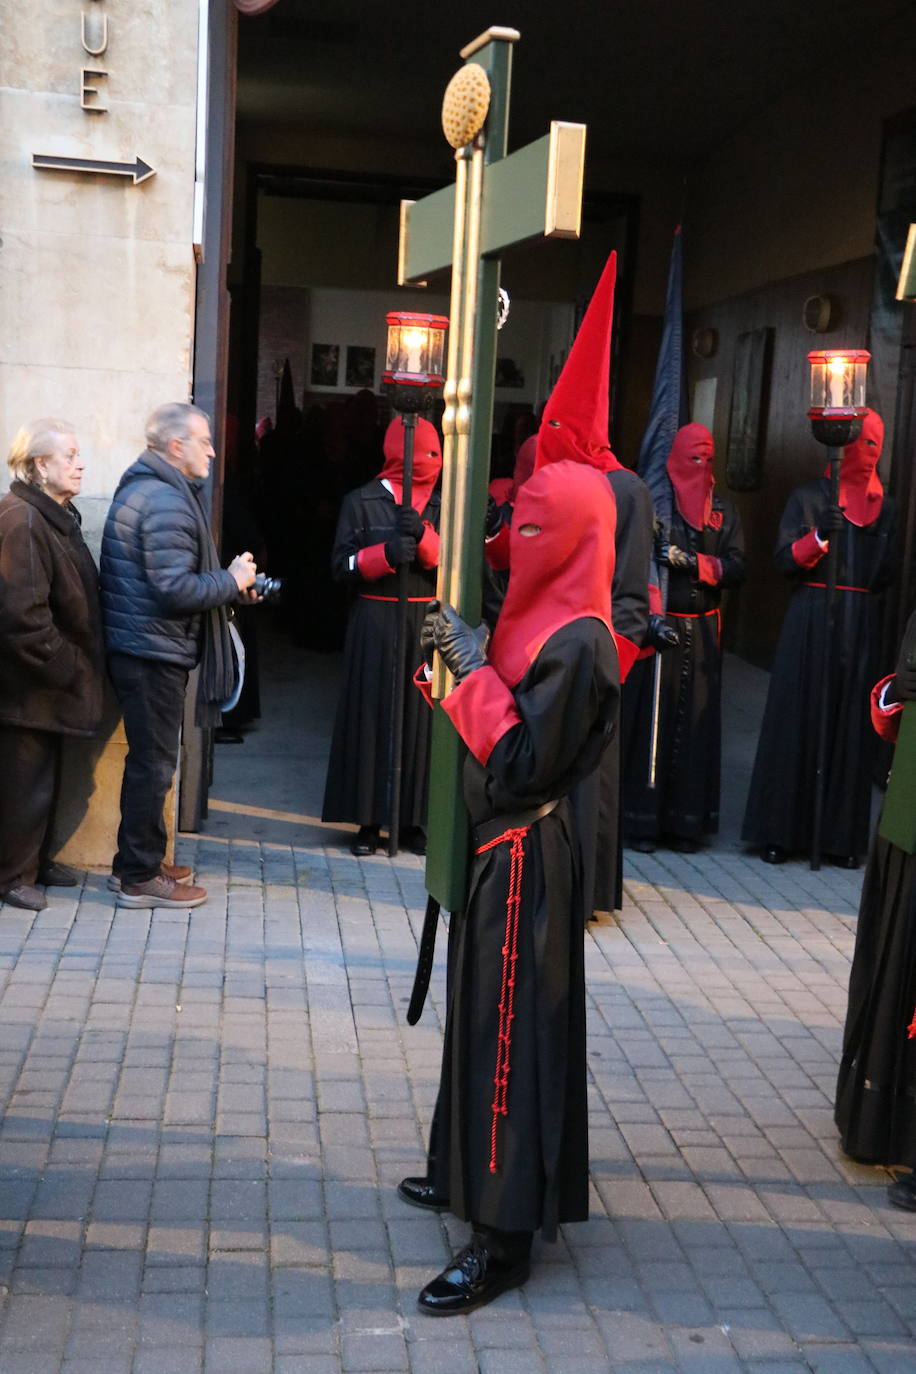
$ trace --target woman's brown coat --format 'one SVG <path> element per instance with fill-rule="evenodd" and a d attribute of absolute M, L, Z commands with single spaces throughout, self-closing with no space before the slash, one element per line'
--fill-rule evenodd
<path fill-rule="evenodd" d="M 0 724 L 78 736 L 92 735 L 101 723 L 104 663 L 96 567 L 81 534 L 78 515 L 70 505 L 62 506 L 35 487 L 16 480 L 0 502 Z"/>

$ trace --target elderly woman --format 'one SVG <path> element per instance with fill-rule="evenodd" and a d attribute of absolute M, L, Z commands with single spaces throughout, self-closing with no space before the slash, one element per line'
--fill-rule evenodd
<path fill-rule="evenodd" d="M 102 712 L 103 656 L 96 567 L 80 532 L 80 518 L 70 500 L 80 493 L 83 465 L 72 425 L 58 419 L 42 419 L 17 432 L 8 459 L 13 478 L 9 493 L 0 500 L 0 901 L 26 910 L 41 911 L 48 903 L 37 885 L 75 885 L 76 873 L 48 858 L 47 848 L 57 784 L 62 735 L 90 736 L 99 728 Z"/>

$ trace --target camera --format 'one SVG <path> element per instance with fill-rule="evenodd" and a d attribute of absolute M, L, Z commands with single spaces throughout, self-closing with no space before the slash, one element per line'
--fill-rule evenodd
<path fill-rule="evenodd" d="M 274 578 L 262 573 L 258 573 L 252 586 L 257 596 L 267 601 L 277 600 L 282 595 L 283 583 L 281 578 Z"/>

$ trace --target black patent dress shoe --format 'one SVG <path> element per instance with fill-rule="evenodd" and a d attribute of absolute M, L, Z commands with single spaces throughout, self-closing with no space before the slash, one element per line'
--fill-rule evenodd
<path fill-rule="evenodd" d="M 426 1177 L 406 1177 L 399 1183 L 397 1190 L 398 1196 L 404 1201 L 414 1206 L 438 1212 L 449 1209 L 449 1199 L 436 1189 L 431 1180 Z"/>
<path fill-rule="evenodd" d="M 449 1265 L 420 1292 L 417 1307 L 426 1314 L 433 1316 L 447 1316 L 464 1314 L 489 1303 L 502 1293 L 523 1284 L 530 1275 L 530 1258 L 527 1252 L 521 1257 L 499 1258 L 476 1234 L 470 1244 L 455 1255 Z"/>
<path fill-rule="evenodd" d="M 37 887 L 25 883 L 21 883 L 0 893 L 0 902 L 20 909 L 29 910 L 37 912 L 45 909 L 48 905 L 46 897 Z"/>
<path fill-rule="evenodd" d="M 672 837 L 670 844 L 670 848 L 675 852 L 686 854 L 692 854 L 698 852 L 700 846 L 698 841 L 694 839 L 686 837 Z"/>
<path fill-rule="evenodd" d="M 351 852 L 354 856 L 361 857 L 375 854 L 379 846 L 380 840 L 379 826 L 361 826 L 351 845 Z"/>
<path fill-rule="evenodd" d="M 41 885 L 50 886 L 70 887 L 79 885 L 80 877 L 78 871 L 65 864 L 55 861 L 49 861 L 40 867 L 37 880 Z"/>
<path fill-rule="evenodd" d="M 641 838 L 625 843 L 625 847 L 629 848 L 637 852 L 645 854 L 651 854 L 656 852 L 657 846 L 654 840 L 647 838 Z"/>
<path fill-rule="evenodd" d="M 831 863 L 835 866 L 849 870 L 854 870 L 860 868 L 860 859 L 855 855 L 841 855 L 839 856 L 829 856 Z"/>
<path fill-rule="evenodd" d="M 786 861 L 786 850 L 777 845 L 767 845 L 762 852 L 762 858 L 765 863 L 777 865 L 782 864 Z"/>
<path fill-rule="evenodd" d="M 421 856 L 426 854 L 427 844 L 426 836 L 422 827 L 407 827 L 399 833 L 399 847 L 412 853 Z"/>
<path fill-rule="evenodd" d="M 897 1179 L 888 1187 L 887 1192 L 888 1201 L 896 1207 L 916 1213 L 916 1175 L 910 1174 Z"/>

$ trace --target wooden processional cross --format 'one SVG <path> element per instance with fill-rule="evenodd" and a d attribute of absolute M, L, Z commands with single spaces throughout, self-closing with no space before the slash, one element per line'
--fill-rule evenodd
<path fill-rule="evenodd" d="M 398 284 L 409 285 L 451 265 L 452 275 L 445 398 L 440 555 L 437 596 L 451 603 L 470 624 L 480 623 L 484 531 L 491 445 L 501 251 L 532 236 L 579 238 L 586 126 L 552 121 L 548 135 L 506 156 L 512 50 L 520 35 L 515 29 L 492 27 L 461 51 L 465 64 L 450 81 L 443 104 L 443 128 L 456 157 L 456 183 L 417 202 L 401 202 Z M 461 773 L 465 749 L 444 711 L 435 707 L 431 752 L 426 883 L 431 896 L 451 912 L 465 906 L 468 865 L 468 821 L 462 798 Z M 441 700 L 453 684 L 439 661 L 434 671 L 433 696 Z"/>

